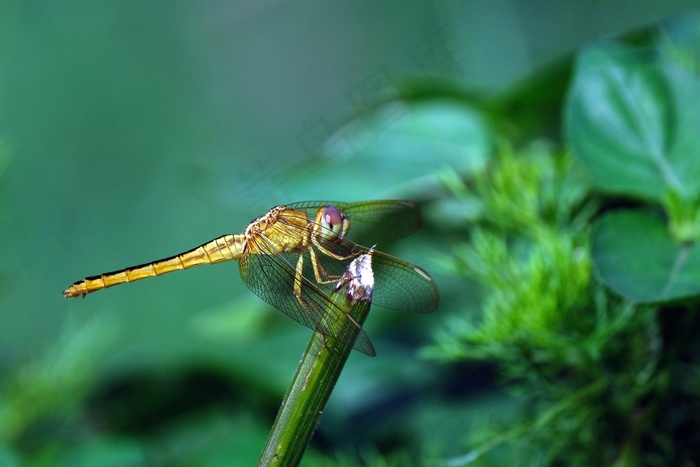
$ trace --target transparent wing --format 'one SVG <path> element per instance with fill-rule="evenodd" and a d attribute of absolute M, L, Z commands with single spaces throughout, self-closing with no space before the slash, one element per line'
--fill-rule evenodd
<path fill-rule="evenodd" d="M 387 254 L 375 250 L 372 256 L 372 265 L 375 281 L 372 303 L 384 307 L 402 311 L 423 313 L 435 311 L 439 303 L 439 293 L 436 285 L 428 273 L 413 264 Z M 338 260 L 321 252 L 317 254 L 319 262 L 328 276 L 335 277 L 343 272 L 351 260 L 368 251 L 366 247 L 354 244 L 347 240 L 338 243 L 327 245 L 323 243 L 323 248 L 347 259 Z"/>
<path fill-rule="evenodd" d="M 439 295 L 437 287 L 430 275 L 422 269 L 408 262 L 376 250 L 372 256 L 372 267 L 375 279 L 372 303 L 384 307 L 409 312 L 433 312 L 439 304 Z M 417 211 L 411 202 L 390 200 L 353 203 L 314 202 L 310 203 L 295 203 L 294 209 L 308 209 L 313 212 L 307 215 L 311 225 L 317 209 L 331 203 L 345 212 L 350 220 L 350 232 L 352 233 L 356 223 L 368 234 L 369 246 L 374 245 L 382 230 L 392 230 L 386 237 L 396 234 L 407 234 L 416 229 L 419 222 Z M 369 252 L 367 247 L 347 239 L 329 235 L 327 239 L 317 236 L 318 244 L 322 247 L 316 249 L 316 256 L 325 274 L 324 278 L 332 284 L 317 284 L 319 288 L 329 293 L 338 277 L 345 271 L 351 261 L 360 255 Z M 305 271 L 305 277 L 316 284 L 312 271 Z M 371 237 L 373 229 L 380 232 Z M 324 230 L 319 226 L 318 231 Z"/>
<path fill-rule="evenodd" d="M 286 205 L 295 209 L 305 210 L 308 218 L 313 222 L 317 209 L 327 205 L 332 205 L 345 212 L 350 222 L 350 229 L 348 235 L 348 239 L 357 244 L 367 246 L 377 245 L 379 249 L 384 248 L 389 244 L 416 231 L 421 223 L 420 215 L 413 202 L 402 200 L 377 200 L 348 203 L 329 201 L 311 201 L 295 203 Z"/>
<path fill-rule="evenodd" d="M 239 262 L 240 275 L 248 287 L 257 295 L 298 322 L 312 329 L 370 356 L 376 355 L 374 348 L 366 334 L 356 322 L 331 302 L 329 295 L 331 287 L 318 287 L 315 281 L 308 251 L 304 253 L 303 276 L 300 296 L 294 294 L 294 279 L 300 253 L 281 253 L 263 237 L 256 237 L 258 247 L 263 254 L 247 254 Z M 350 328 L 358 328 L 358 334 L 354 344 L 339 337 L 349 335 L 344 331 Z"/>

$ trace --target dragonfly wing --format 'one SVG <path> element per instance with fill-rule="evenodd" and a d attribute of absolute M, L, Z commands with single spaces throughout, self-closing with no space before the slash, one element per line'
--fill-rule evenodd
<path fill-rule="evenodd" d="M 313 220 L 317 210 L 325 205 L 332 205 L 345 212 L 350 222 L 348 237 L 351 241 L 357 244 L 367 246 L 377 245 L 384 249 L 387 245 L 416 231 L 421 223 L 420 215 L 413 202 L 402 200 L 375 200 L 349 203 L 345 202 L 321 201 L 313 201 L 294 203 L 287 206 L 296 209 L 305 210 L 309 219 Z"/>
<path fill-rule="evenodd" d="M 305 257 L 304 274 L 302 281 L 301 294 L 297 297 L 294 292 L 294 281 L 299 253 L 282 253 L 270 250 L 273 246 L 267 246 L 264 237 L 258 237 L 264 254 L 247 254 L 239 262 L 239 270 L 242 278 L 248 287 L 258 296 L 296 321 L 312 329 L 370 356 L 376 355 L 374 348 L 365 332 L 344 312 L 332 303 L 326 293 L 314 283 L 313 274 L 308 256 Z M 351 339 L 339 337 L 351 335 L 346 332 L 350 328 L 354 328 L 358 334 L 354 343 L 347 342 Z"/>
<path fill-rule="evenodd" d="M 372 267 L 375 280 L 372 303 L 387 308 L 410 312 L 433 312 L 439 304 L 439 293 L 435 283 L 428 273 L 413 264 L 387 254 L 375 250 L 372 255 Z M 327 275 L 334 276 L 341 274 L 345 269 L 351 260 L 368 251 L 364 246 L 355 245 L 348 241 L 344 241 L 333 245 L 325 244 L 325 248 L 335 254 L 347 258 L 341 261 L 320 253 L 316 254 Z"/>
<path fill-rule="evenodd" d="M 373 297 L 373 304 L 402 311 L 423 313 L 435 311 L 439 303 L 439 294 L 436 284 L 427 272 L 417 266 L 387 254 L 375 251 L 372 259 L 376 285 Z"/>
<path fill-rule="evenodd" d="M 420 213 L 413 202 L 400 200 L 380 200 L 376 201 L 343 204 L 338 208 L 345 212 L 350 222 L 350 227 L 348 238 L 354 243 L 369 247 L 376 245 L 381 248 L 385 248 L 390 244 L 397 240 L 415 232 L 421 225 Z"/>

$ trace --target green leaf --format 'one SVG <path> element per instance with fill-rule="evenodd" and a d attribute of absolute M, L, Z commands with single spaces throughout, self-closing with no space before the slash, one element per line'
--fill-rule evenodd
<path fill-rule="evenodd" d="M 285 183 L 295 187 L 295 199 L 313 199 L 325 192 L 329 198 L 352 198 L 359 192 L 370 198 L 395 196 L 396 190 L 409 197 L 411 192 L 419 192 L 427 186 L 438 186 L 438 176 L 447 166 L 461 173 L 470 173 L 482 169 L 493 148 L 493 137 L 484 117 L 477 110 L 464 104 L 443 100 L 429 102 L 405 103 L 400 102 L 388 104 L 374 112 L 352 121 L 338 131 L 328 140 L 319 154 L 285 173 Z"/>
<path fill-rule="evenodd" d="M 622 46 L 608 45 L 587 50 L 579 58 L 574 81 L 567 100 L 565 111 L 565 132 L 575 154 L 590 173 L 596 186 L 607 192 L 642 198 L 660 202 L 668 191 L 673 191 L 688 199 L 696 198 L 700 192 L 700 140 L 695 136 L 700 125 L 700 79 L 690 71 L 667 59 L 645 55 Z"/>
<path fill-rule="evenodd" d="M 595 269 L 601 281 L 617 293 L 636 302 L 662 302 L 694 297 L 700 295 L 700 251 L 695 243 L 680 243 L 673 240 L 669 233 L 663 220 L 659 216 L 643 211 L 619 211 L 605 216 L 595 224 L 592 237 L 592 255 Z"/>

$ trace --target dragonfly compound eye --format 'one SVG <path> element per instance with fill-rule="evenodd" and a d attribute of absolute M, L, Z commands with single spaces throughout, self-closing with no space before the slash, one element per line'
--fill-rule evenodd
<path fill-rule="evenodd" d="M 345 214 L 334 206 L 329 205 L 324 208 L 322 216 L 322 226 L 326 229 L 330 230 L 333 234 L 341 236 L 341 237 L 345 235 L 349 227 L 349 223 Z"/>

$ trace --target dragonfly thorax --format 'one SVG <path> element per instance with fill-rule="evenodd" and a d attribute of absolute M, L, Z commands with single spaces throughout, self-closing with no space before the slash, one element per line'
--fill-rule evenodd
<path fill-rule="evenodd" d="M 271 249 L 280 252 L 294 252 L 303 249 L 309 244 L 311 235 L 310 222 L 303 211 L 284 206 L 277 206 L 267 211 L 265 215 L 258 218 L 249 224 L 245 232 L 247 250 L 253 254 L 269 253 Z"/>

